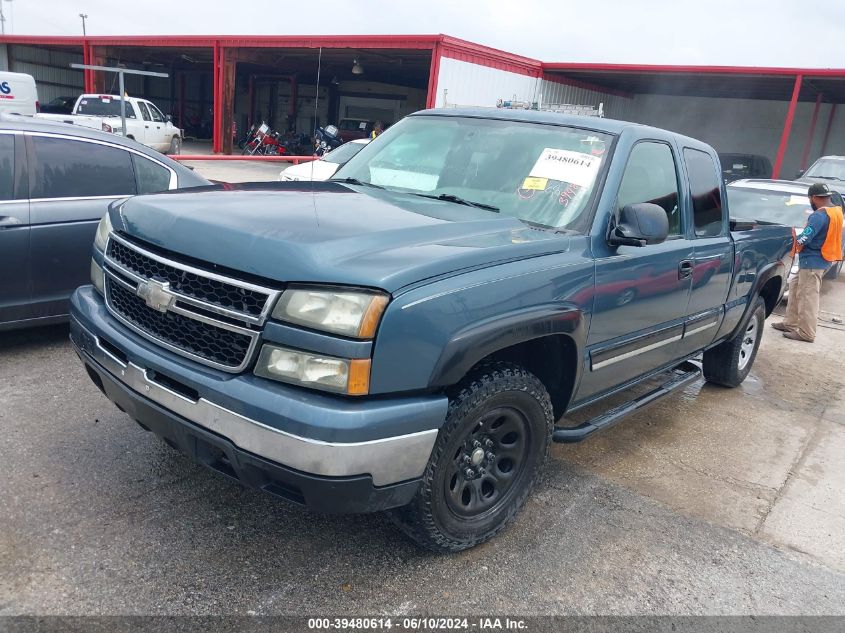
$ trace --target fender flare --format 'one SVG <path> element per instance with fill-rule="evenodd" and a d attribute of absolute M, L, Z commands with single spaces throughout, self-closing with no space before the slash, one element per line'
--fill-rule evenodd
<path fill-rule="evenodd" d="M 748 294 L 749 299 L 741 316 L 736 327 L 731 332 L 727 339 L 733 338 L 739 330 L 743 328 L 753 309 L 756 304 L 756 299 L 761 296 L 761 290 L 769 280 L 779 275 L 782 279 L 780 295 L 778 299 L 782 297 L 786 281 L 785 266 L 781 260 L 777 260 L 763 268 L 758 274 L 754 283 Z"/>
<path fill-rule="evenodd" d="M 481 360 L 496 352 L 531 340 L 556 335 L 567 335 L 575 345 L 578 359 L 583 357 L 584 342 L 586 338 L 586 327 L 584 315 L 580 309 L 564 304 L 543 304 L 506 313 L 471 325 L 454 333 L 444 347 L 432 371 L 428 386 L 435 388 L 447 387 L 456 384 Z M 579 382 L 582 364 L 578 362 L 576 366 L 575 385 Z"/>

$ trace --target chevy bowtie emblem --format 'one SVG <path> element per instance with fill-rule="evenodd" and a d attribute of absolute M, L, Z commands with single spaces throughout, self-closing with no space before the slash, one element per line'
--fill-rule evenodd
<path fill-rule="evenodd" d="M 170 286 L 169 282 L 160 282 L 156 280 L 150 280 L 148 281 L 139 283 L 136 294 L 145 301 L 146 305 L 160 312 L 166 312 L 173 304 L 175 300 L 175 295 L 169 291 Z"/>

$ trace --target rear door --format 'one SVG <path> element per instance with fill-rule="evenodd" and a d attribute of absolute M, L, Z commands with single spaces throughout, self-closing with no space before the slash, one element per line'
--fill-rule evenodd
<path fill-rule="evenodd" d="M 669 237 L 664 243 L 641 247 L 608 245 L 604 226 L 601 235 L 594 238 L 596 266 L 593 313 L 588 338 L 588 358 L 577 397 L 579 403 L 672 362 L 680 355 L 677 343 L 682 337 L 692 281 L 693 244 L 688 235 L 688 220 L 681 205 L 683 189 L 676 147 L 667 140 L 641 140 L 632 147 L 617 191 L 613 214 L 628 204 L 647 202 L 658 204 L 666 211 L 669 222 Z"/>
<path fill-rule="evenodd" d="M 30 297 L 30 216 L 27 183 L 25 144 L 23 134 L 0 129 L 0 270 L 2 274 L 0 285 L 0 329 L 4 323 L 31 318 Z"/>
<path fill-rule="evenodd" d="M 137 193 L 137 188 L 130 152 L 124 148 L 104 142 L 53 134 L 29 133 L 27 139 L 30 179 L 31 255 L 32 296 L 34 309 L 39 316 L 53 316 L 67 313 L 69 296 L 76 287 L 88 283 L 93 240 L 97 225 L 112 201 Z"/>
<path fill-rule="evenodd" d="M 140 111 L 143 122 L 143 136 L 136 137 L 137 141 L 147 145 L 153 147 L 155 143 L 156 134 L 151 114 L 145 103 L 141 101 L 137 101 L 137 106 Z"/>
<path fill-rule="evenodd" d="M 714 339 L 721 321 L 732 277 L 733 265 L 733 246 L 729 233 L 729 226 L 723 210 L 722 197 L 722 186 L 716 162 L 712 155 L 700 149 L 684 147 L 683 158 L 689 182 L 693 223 L 691 229 L 694 248 L 692 283 L 684 342 L 684 349 L 690 353 L 707 345 Z"/>
<path fill-rule="evenodd" d="M 152 120 L 150 129 L 153 130 L 153 142 L 147 144 L 160 151 L 165 151 L 169 146 L 169 140 L 167 137 L 167 127 L 165 117 L 154 104 L 147 102 L 147 104 Z"/>

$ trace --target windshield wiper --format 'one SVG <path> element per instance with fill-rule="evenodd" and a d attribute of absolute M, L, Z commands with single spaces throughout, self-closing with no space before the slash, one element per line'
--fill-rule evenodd
<path fill-rule="evenodd" d="M 817 178 L 831 180 L 843 181 L 843 179 L 835 176 L 821 175 L 806 175 L 805 173 L 805 177 L 813 178 Z"/>
<path fill-rule="evenodd" d="M 370 182 L 362 181 L 356 178 L 349 177 L 341 179 L 329 179 L 329 181 L 334 182 L 339 182 L 356 185 L 374 187 L 372 188 L 384 189 L 384 187 L 375 184 Z"/>
<path fill-rule="evenodd" d="M 499 208 L 494 206 L 465 199 L 452 194 L 447 194 L 445 193 L 437 195 L 419 193 L 415 193 L 412 195 L 433 199 L 440 200 L 487 210 L 497 212 L 499 212 Z"/>

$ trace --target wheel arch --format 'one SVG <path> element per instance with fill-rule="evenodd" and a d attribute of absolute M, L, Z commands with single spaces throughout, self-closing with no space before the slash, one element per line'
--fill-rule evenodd
<path fill-rule="evenodd" d="M 579 309 L 552 305 L 516 311 L 470 327 L 455 334 L 444 347 L 440 357 L 431 374 L 430 386 L 434 388 L 448 388 L 458 384 L 474 369 L 488 361 L 506 361 L 518 364 L 538 377 L 550 394 L 556 418 L 562 415 L 569 403 L 579 380 L 582 363 L 578 362 L 582 353 L 586 332 L 584 316 Z"/>

